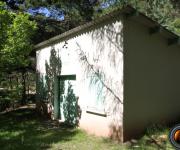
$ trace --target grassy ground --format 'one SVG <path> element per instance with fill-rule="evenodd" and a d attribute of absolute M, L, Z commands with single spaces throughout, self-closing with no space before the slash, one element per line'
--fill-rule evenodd
<path fill-rule="evenodd" d="M 0 150 L 38 150 L 42 149 L 63 150 L 120 150 L 135 149 L 139 150 L 144 149 L 165 149 L 170 150 L 168 149 L 173 149 L 167 139 L 168 129 L 159 130 L 157 131 L 151 130 L 147 133 L 151 134 L 148 136 L 146 135 L 141 139 L 137 141 L 133 140 L 124 144 L 119 144 L 108 139 L 100 138 L 88 135 L 80 129 L 72 129 L 61 126 L 54 122 L 43 119 L 35 113 L 34 109 L 30 108 L 24 108 L 2 114 L 0 114 Z"/>

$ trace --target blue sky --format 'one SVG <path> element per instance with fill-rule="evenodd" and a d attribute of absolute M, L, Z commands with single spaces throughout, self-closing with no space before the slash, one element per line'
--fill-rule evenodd
<path fill-rule="evenodd" d="M 54 7 L 46 8 L 48 7 L 37 7 L 35 8 L 29 8 L 27 11 L 29 14 L 34 15 L 40 14 L 44 16 L 50 18 L 58 20 L 56 21 L 60 21 L 64 20 L 64 15 L 62 10 L 61 12 L 61 10 Z"/>
<path fill-rule="evenodd" d="M 57 21 L 61 21 L 64 20 L 64 14 L 62 10 L 57 8 L 53 6 L 49 7 L 40 7 L 30 8 L 27 10 L 27 14 L 28 13 L 35 16 L 35 15 L 40 14 L 46 17 L 57 20 Z M 102 3 L 100 7 L 101 9 L 105 9 L 114 4 L 116 0 L 107 0 L 106 2 Z M 7 0 L 7 2 L 16 1 L 15 5 L 24 5 L 22 4 L 17 3 L 17 1 L 15 0 Z"/>
<path fill-rule="evenodd" d="M 116 0 L 107 0 L 107 1 L 101 4 L 101 8 L 103 9 L 107 8 L 115 3 Z"/>

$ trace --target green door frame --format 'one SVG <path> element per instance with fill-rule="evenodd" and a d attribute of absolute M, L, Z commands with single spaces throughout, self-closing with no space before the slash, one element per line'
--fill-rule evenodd
<path fill-rule="evenodd" d="M 56 76 L 54 80 L 55 85 L 54 94 L 54 118 L 57 119 L 61 119 L 61 115 L 60 106 L 61 103 L 60 98 L 61 93 L 60 92 L 61 88 L 60 90 L 60 83 L 61 81 L 70 80 L 76 80 L 76 75 L 74 74 L 70 75 L 64 75 Z"/>

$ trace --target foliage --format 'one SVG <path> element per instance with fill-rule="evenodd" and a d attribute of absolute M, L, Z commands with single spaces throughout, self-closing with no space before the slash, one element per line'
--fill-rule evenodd
<path fill-rule="evenodd" d="M 179 2 L 174 1 L 170 0 L 114 0 L 113 3 L 108 8 L 104 9 L 102 14 L 106 14 L 120 7 L 122 7 L 128 4 L 134 7 L 154 20 L 155 20 L 162 25 L 179 35 L 180 35 L 180 24 L 179 17 L 180 7 L 177 6 L 180 6 Z M 111 0 L 106 0 L 103 2 L 109 2 L 113 0 Z"/>
<path fill-rule="evenodd" d="M 54 101 L 54 97 L 55 79 L 56 76 L 61 74 L 61 69 L 62 65 L 61 67 L 62 63 L 61 65 L 61 59 L 58 55 L 57 52 L 56 52 L 54 47 L 52 47 L 51 50 L 51 54 L 49 60 L 49 64 L 48 64 L 47 60 L 45 64 L 46 74 L 45 81 L 43 81 L 47 84 L 44 86 L 48 88 L 46 89 L 48 93 L 47 96 L 48 101 L 52 103 L 51 104 L 55 103 L 52 101 Z"/>
<path fill-rule="evenodd" d="M 58 34 L 60 34 L 77 26 L 86 22 L 87 21 L 92 20 L 94 15 L 95 10 L 98 4 L 98 0 L 90 0 L 92 1 L 86 0 L 73 0 L 75 1 L 67 0 L 58 1 L 52 0 L 48 1 L 34 0 L 20 0 L 22 1 L 14 0 L 5 0 L 8 5 L 12 10 L 21 11 L 26 11 L 30 9 L 38 9 L 43 6 L 43 7 L 48 9 L 49 10 L 53 8 L 53 9 L 58 11 L 63 12 L 65 20 L 61 21 L 61 22 L 56 20 L 49 17 L 45 17 L 41 15 L 39 15 L 31 16 L 31 18 L 37 22 L 39 28 L 36 36 L 32 42 L 36 44 L 40 42 L 48 39 Z M 15 3 L 18 2 L 18 5 Z"/>
<path fill-rule="evenodd" d="M 74 93 L 72 86 L 70 82 L 68 82 L 68 87 L 67 94 L 65 98 L 63 103 L 63 107 L 65 122 L 69 125 L 75 126 L 78 125 L 78 112 L 77 108 L 78 110 L 77 98 Z"/>
<path fill-rule="evenodd" d="M 40 6 L 44 6 L 48 7 L 53 5 L 60 9 L 64 11 L 65 15 L 69 17 L 75 21 L 76 20 L 83 19 L 87 20 L 91 20 L 93 15 L 94 10 L 93 5 L 94 7 L 98 0 L 92 0 L 94 1 L 86 0 L 73 0 L 75 1 L 68 0 L 64 0 L 58 1 L 54 0 L 48 1 L 43 1 L 29 0 L 25 0 L 26 7 L 30 7 L 35 6 L 35 7 Z"/>
<path fill-rule="evenodd" d="M 0 112 L 3 111 L 10 106 L 10 99 L 11 98 L 7 97 L 7 90 L 0 90 L 0 96 L 1 94 L 0 99 Z"/>
<path fill-rule="evenodd" d="M 31 39 L 35 32 L 36 28 L 36 24 L 34 21 L 30 21 L 29 19 L 29 15 L 28 14 L 18 13 L 16 14 L 7 10 L 5 4 L 1 2 L 0 3 L 0 51 L 1 55 L 0 56 L 0 60 L 1 62 L 0 67 L 3 68 L 9 68 L 16 67 L 27 66 L 28 64 L 27 58 L 29 55 L 32 49 Z"/>
<path fill-rule="evenodd" d="M 178 16 L 176 14 L 179 10 L 174 7 L 172 2 L 170 1 L 172 0 L 148 0 L 148 2 L 144 3 L 145 4 L 139 6 L 139 8 L 143 13 L 144 11 L 146 15 L 160 23 L 162 25 L 176 33 L 180 35 L 180 32 L 178 30 L 180 29 L 177 24 L 175 24 L 176 19 L 178 19 Z"/>
<path fill-rule="evenodd" d="M 27 100 L 32 100 L 33 97 L 35 92 L 35 76 L 33 72 L 26 72 L 24 75 L 25 83 L 27 83 L 24 86 L 24 81 L 22 75 L 22 73 L 16 72 L 14 72 L 10 74 L 4 72 L 0 74 L 0 111 L 7 109 L 12 108 L 16 105 L 23 101 L 27 102 Z M 25 94 L 27 99 L 23 98 L 23 93 Z M 25 86 L 25 88 L 23 87 Z"/>
<path fill-rule="evenodd" d="M 63 0 L 59 1 L 55 0 L 40 0 L 36 1 L 36 0 L 5 0 L 11 9 L 17 9 L 25 11 L 30 8 L 34 8 L 36 9 L 43 6 L 49 9 L 54 8 L 55 10 L 59 10 L 63 12 L 65 20 L 61 21 L 57 21 L 52 19 L 37 15 L 32 17 L 38 24 L 39 29 L 33 42 L 36 44 L 40 42 L 48 39 L 58 34 L 60 34 L 75 27 L 93 19 L 98 19 L 98 17 L 109 13 L 114 10 L 127 4 L 131 5 L 147 15 L 172 31 L 180 35 L 179 20 L 180 5 L 180 1 L 174 0 L 73 0 L 75 1 L 67 0 Z M 18 2 L 18 6 L 16 2 L 16 1 Z"/>
<path fill-rule="evenodd" d="M 176 33 L 179 35 L 180 35 L 180 19 L 178 18 L 174 19 L 170 24 L 169 22 L 169 28 L 170 28 Z"/>

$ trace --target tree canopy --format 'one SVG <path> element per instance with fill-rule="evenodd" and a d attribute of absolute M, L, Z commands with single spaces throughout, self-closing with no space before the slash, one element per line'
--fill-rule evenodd
<path fill-rule="evenodd" d="M 73 0 L 75 1 L 67 0 L 63 0 L 59 1 L 55 0 L 5 0 L 8 6 L 7 8 L 1 1 L 0 6 L 0 19 L 1 23 L 0 30 L 0 53 L 4 55 L 0 55 L 1 62 L 3 62 L 0 66 L 15 65 L 26 65 L 27 63 L 26 58 L 29 54 L 32 48 L 32 38 L 34 44 L 36 44 L 51 37 L 64 32 L 79 25 L 89 21 L 95 19 L 116 9 L 125 5 L 129 4 L 136 8 L 140 11 L 159 23 L 172 31 L 180 36 L 180 1 L 176 0 Z M 49 9 L 53 9 L 53 11 L 61 11 L 61 15 L 64 14 L 64 20 L 60 21 L 51 18 L 46 16 L 46 17 L 39 14 L 32 15 L 30 16 L 25 13 L 29 9 L 38 9 L 39 7 L 43 7 Z M 38 27 L 38 31 L 34 37 L 33 35 L 34 31 L 37 29 L 36 22 Z M 8 10 L 14 11 L 10 13 Z"/>
<path fill-rule="evenodd" d="M 105 5 L 104 4 L 105 9 L 103 9 L 101 14 L 100 15 L 106 14 L 112 11 L 113 10 L 128 4 L 135 8 L 157 22 L 170 30 L 175 33 L 179 35 L 180 35 L 180 1 L 176 0 L 105 0 L 103 1 Z"/>
<path fill-rule="evenodd" d="M 180 35 L 180 0 L 72 0 L 63 0 L 59 1 L 55 0 L 3 0 L 7 2 L 8 6 L 12 9 L 20 11 L 26 11 L 30 9 L 39 9 L 46 8 L 52 11 L 58 12 L 60 13 L 54 13 L 49 15 L 45 15 L 46 17 L 37 13 L 37 14 L 32 16 L 33 19 L 35 19 L 39 27 L 38 35 L 34 39 L 34 43 L 38 43 L 51 37 L 66 31 L 84 23 L 91 20 L 98 19 L 99 16 L 106 14 L 118 8 L 128 4 L 132 5 L 134 7 L 154 20 L 158 21 L 161 24 L 175 33 Z M 58 21 L 50 18 L 54 15 L 56 19 L 58 14 L 63 16 L 63 21 Z M 38 37 L 43 37 L 41 39 Z"/>
<path fill-rule="evenodd" d="M 0 2 L 0 63 L 0 68 L 5 70 L 12 69 L 17 67 L 23 67 L 28 65 L 28 59 L 27 59 L 32 49 L 32 38 L 36 29 L 37 29 L 35 21 L 30 21 L 29 19 L 29 15 L 24 13 L 18 12 L 19 13 L 14 13 L 8 10 L 7 11 L 7 7 L 4 3 Z"/>

